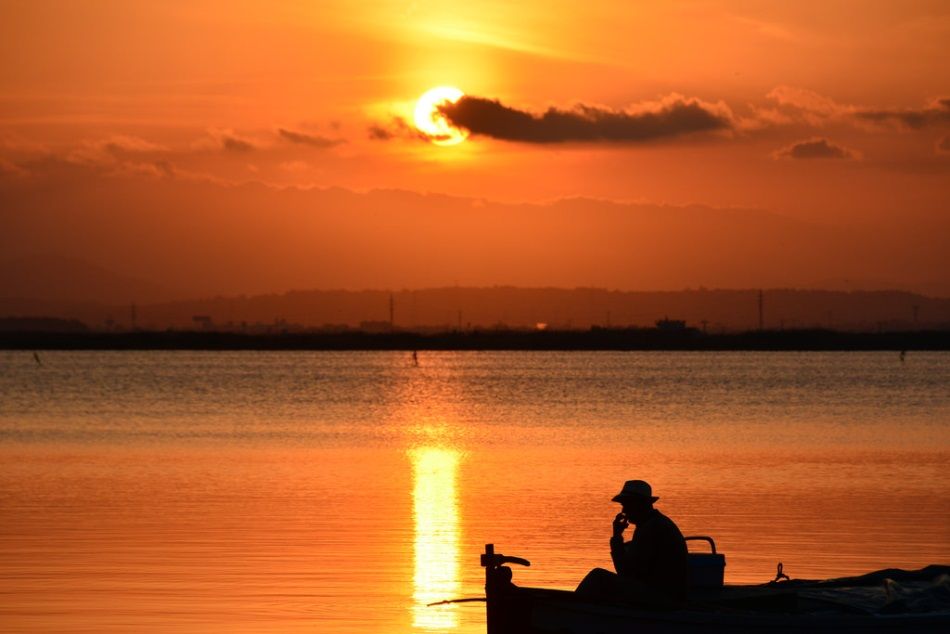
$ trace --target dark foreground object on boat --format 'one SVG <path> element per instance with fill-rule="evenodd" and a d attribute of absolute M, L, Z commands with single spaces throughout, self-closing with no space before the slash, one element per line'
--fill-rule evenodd
<path fill-rule="evenodd" d="M 760 585 L 693 587 L 687 604 L 674 608 L 657 609 L 621 603 L 593 601 L 569 591 L 519 587 L 513 584 L 510 563 L 528 565 L 525 560 L 494 553 L 493 545 L 489 544 L 481 558 L 486 574 L 487 634 L 618 634 L 622 633 L 703 634 L 723 632 L 836 634 L 879 633 L 950 633 L 950 567 L 933 565 L 917 571 L 887 569 L 861 576 L 819 581 L 787 580 Z"/>

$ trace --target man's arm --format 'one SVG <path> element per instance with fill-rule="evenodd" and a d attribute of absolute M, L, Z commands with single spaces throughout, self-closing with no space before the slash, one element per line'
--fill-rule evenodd
<path fill-rule="evenodd" d="M 624 575 L 626 567 L 625 556 L 625 550 L 623 537 L 623 533 L 629 524 L 623 513 L 618 514 L 613 522 L 613 534 L 610 540 L 610 550 L 615 570 L 618 575 Z"/>

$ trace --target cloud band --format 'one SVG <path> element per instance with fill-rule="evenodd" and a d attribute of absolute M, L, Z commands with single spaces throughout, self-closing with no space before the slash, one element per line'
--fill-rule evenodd
<path fill-rule="evenodd" d="M 504 105 L 500 101 L 476 96 L 464 96 L 454 103 L 445 103 L 438 109 L 452 125 L 468 130 L 471 134 L 485 136 L 501 140 L 531 143 L 603 142 L 636 143 L 697 133 L 727 130 L 733 127 L 732 117 L 727 107 L 721 104 L 710 104 L 676 95 L 636 110 L 625 111 L 582 105 L 570 110 L 550 108 L 541 114 L 536 114 Z"/>
<path fill-rule="evenodd" d="M 832 142 L 827 139 L 815 137 L 795 143 L 774 153 L 775 158 L 800 159 L 857 159 L 860 155 L 855 151 Z"/>

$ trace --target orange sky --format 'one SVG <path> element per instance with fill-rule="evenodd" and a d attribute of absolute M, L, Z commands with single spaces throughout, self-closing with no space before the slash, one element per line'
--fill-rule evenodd
<path fill-rule="evenodd" d="M 100 218 L 74 202 L 95 189 L 99 206 L 119 206 L 129 214 L 196 214 L 231 203 L 233 196 L 214 194 L 251 181 L 277 187 L 408 190 L 463 197 L 441 209 L 447 215 L 470 211 L 474 200 L 537 204 L 578 197 L 651 205 L 701 205 L 712 217 L 734 206 L 873 237 L 854 253 L 876 253 L 863 278 L 905 288 L 950 294 L 950 126 L 950 34 L 950 6 L 945 2 L 582 2 L 358 2 L 338 0 L 274 3 L 243 1 L 37 2 L 0 2 L 0 204 L 4 251 L 11 255 L 68 254 L 174 286 L 182 280 L 162 278 L 161 255 L 138 261 L 120 236 L 83 251 L 83 234 L 104 234 Z M 460 87 L 481 110 L 469 117 L 473 135 L 456 147 L 435 147 L 401 124 L 423 91 L 443 83 Z M 415 286 L 437 282 L 484 283 L 474 259 L 442 279 L 393 264 L 384 278 L 323 275 L 291 276 L 293 286 Z M 549 244 L 549 272 L 529 279 L 550 285 L 601 284 L 637 289 L 636 278 L 613 279 L 586 262 L 558 260 L 561 245 Z M 15 218 L 35 212 L 38 203 L 79 227 L 71 247 L 19 229 Z M 314 237 L 314 245 L 335 242 L 372 258 L 387 209 L 344 235 Z M 237 238 L 249 267 L 306 238 L 289 229 L 257 244 L 252 233 Z M 668 284 L 732 287 L 749 283 L 748 276 L 657 276 Z M 687 253 L 674 233 L 659 232 L 656 238 L 668 262 L 691 258 L 705 246 L 691 239 Z M 156 182 L 176 189 L 176 209 L 153 209 Z M 863 260 L 826 273 L 828 278 L 862 279 Z M 581 137 L 544 124 L 541 116 L 550 109 Z M 599 219 L 579 207 L 575 219 L 581 236 Z M 809 270 L 806 276 L 774 276 L 791 285 L 822 279 L 822 272 Z M 246 290 L 291 286 L 276 273 Z M 417 235 L 426 218 L 404 219 L 399 231 Z M 503 127 L 492 117 L 513 112 L 525 126 Z M 501 223 L 478 239 L 510 241 Z M 209 231 L 187 239 L 213 246 L 220 238 Z M 894 239 L 893 267 L 882 266 L 888 239 Z M 572 219 L 559 216 L 559 236 L 570 235 Z M 499 271 L 498 284 L 525 279 Z M 803 237 L 800 252 L 823 248 Z"/>

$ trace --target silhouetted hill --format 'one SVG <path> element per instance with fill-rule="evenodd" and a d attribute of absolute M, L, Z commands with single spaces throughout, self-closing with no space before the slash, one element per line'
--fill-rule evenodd
<path fill-rule="evenodd" d="M 757 209 L 720 208 L 700 205 L 676 206 L 574 198 L 546 203 L 514 203 L 396 190 L 354 191 L 340 188 L 282 189 L 251 183 L 238 186 L 173 179 L 97 179 L 95 188 L 83 166 L 59 163 L 46 179 L 23 179 L 0 187 L 0 252 L 9 257 L 38 252 L 86 259 L 118 272 L 186 291 L 186 297 L 284 292 L 296 289 L 436 288 L 445 286 L 592 287 L 637 290 L 677 289 L 702 286 L 713 288 L 829 288 L 833 290 L 883 290 L 895 288 L 934 295 L 950 295 L 950 252 L 946 247 L 945 231 L 909 222 L 893 227 L 823 224 Z"/>
<path fill-rule="evenodd" d="M 119 274 L 81 259 L 60 256 L 31 255 L 0 260 L 0 299 L 27 299 L 60 302 L 86 302 L 106 304 L 153 303 L 183 297 L 155 283 L 134 277 Z"/>

